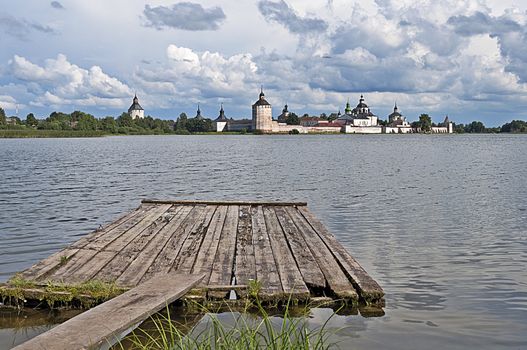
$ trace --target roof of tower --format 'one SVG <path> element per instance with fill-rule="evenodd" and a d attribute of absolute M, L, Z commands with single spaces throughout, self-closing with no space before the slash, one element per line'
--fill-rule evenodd
<path fill-rule="evenodd" d="M 259 99 L 252 105 L 254 106 L 265 105 L 269 105 L 270 107 L 270 103 L 265 100 L 265 95 L 263 91 L 263 86 L 259 95 Z"/>
<path fill-rule="evenodd" d="M 364 102 L 364 98 L 362 94 L 361 95 L 359 100 L 359 104 L 355 107 L 358 108 L 368 108 L 368 105 Z"/>
<path fill-rule="evenodd" d="M 389 118 L 392 117 L 401 117 L 402 115 L 403 114 L 399 113 L 398 108 L 396 102 L 395 103 L 393 113 L 392 113 L 388 116 Z"/>
<path fill-rule="evenodd" d="M 201 114 L 200 106 L 198 102 L 198 105 L 197 112 L 195 118 L 198 119 L 204 119 L 202 115 Z"/>
<path fill-rule="evenodd" d="M 138 101 L 137 95 L 135 95 L 133 101 L 132 105 L 129 107 L 128 111 L 130 112 L 134 110 L 144 110 L 141 106 Z"/>
<path fill-rule="evenodd" d="M 225 121 L 229 119 L 227 118 L 226 118 L 223 107 L 223 103 L 222 102 L 220 110 L 219 115 L 215 120 L 216 121 Z"/>

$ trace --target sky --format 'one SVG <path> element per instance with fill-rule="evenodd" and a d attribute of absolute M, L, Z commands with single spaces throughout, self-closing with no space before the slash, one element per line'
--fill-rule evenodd
<path fill-rule="evenodd" d="M 428 113 L 436 123 L 442 121 L 445 115 L 459 124 L 479 120 L 492 127 L 514 119 L 527 120 L 527 0 L 267 0 L 139 1 L 135 0 L 47 1 L 41 0 L 3 1 L 0 9 L 0 105 L 9 116 L 17 114 L 23 119 L 30 111 L 42 119 L 54 111 L 86 111 L 98 117 L 119 115 L 129 107 L 135 92 L 147 115 L 164 119 L 175 119 L 182 111 L 194 117 L 198 102 L 205 117 L 216 118 L 222 102 L 228 118 L 248 118 L 262 86 L 276 118 L 286 102 L 293 113 L 314 115 L 343 111 L 348 100 L 355 106 L 362 93 L 372 112 L 385 120 L 396 102 L 400 112 L 412 121 L 422 113 Z"/>

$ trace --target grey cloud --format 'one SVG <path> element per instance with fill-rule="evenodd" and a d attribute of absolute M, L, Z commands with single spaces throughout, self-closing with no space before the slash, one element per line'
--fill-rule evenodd
<path fill-rule="evenodd" d="M 521 26 L 516 22 L 507 18 L 497 17 L 493 17 L 481 12 L 477 12 L 471 16 L 454 16 L 449 18 L 447 22 L 449 25 L 453 26 L 455 32 L 463 36 L 471 36 L 479 34 L 485 34 L 513 32 L 521 30 Z"/>
<path fill-rule="evenodd" d="M 163 6 L 152 7 L 149 5 L 145 5 L 144 14 L 147 20 L 146 25 L 161 30 L 165 28 L 172 28 L 192 31 L 217 30 L 226 17 L 223 11 L 220 7 L 204 8 L 199 4 L 188 2 L 180 2 L 169 7 Z"/>
<path fill-rule="evenodd" d="M 513 20 L 503 16 L 499 17 L 494 17 L 481 12 L 478 12 L 471 16 L 454 16 L 448 19 L 448 24 L 453 27 L 454 31 L 460 35 L 469 37 L 474 35 L 485 34 L 497 39 L 501 55 L 507 60 L 506 71 L 516 74 L 522 83 L 527 82 L 527 31 L 524 26 Z"/>
<path fill-rule="evenodd" d="M 58 9 L 64 9 L 63 5 L 58 1 L 52 1 L 50 4 L 53 8 Z"/>
<path fill-rule="evenodd" d="M 56 33 L 52 27 L 35 22 L 31 22 L 27 20 L 17 18 L 7 14 L 0 14 L 0 30 L 9 35 L 22 40 L 27 40 L 31 33 L 35 31 L 50 34 Z"/>
<path fill-rule="evenodd" d="M 296 14 L 293 8 L 290 7 L 285 1 L 281 0 L 277 2 L 266 0 L 261 0 L 258 4 L 259 11 L 264 16 L 266 20 L 276 22 L 286 27 L 293 33 L 318 32 L 323 32 L 328 28 L 328 24 L 323 20 L 315 18 L 308 18 L 302 17 Z"/>

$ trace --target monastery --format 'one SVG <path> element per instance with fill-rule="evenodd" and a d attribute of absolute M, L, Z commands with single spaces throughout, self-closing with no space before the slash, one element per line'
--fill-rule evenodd
<path fill-rule="evenodd" d="M 363 95 L 360 96 L 359 102 L 353 110 L 348 99 L 344 114 L 338 113 L 337 119 L 332 122 L 316 117 L 300 117 L 300 125 L 287 125 L 286 120 L 290 113 L 286 104 L 276 121 L 272 116 L 272 106 L 266 99 L 262 87 L 258 99 L 252 106 L 252 119 L 236 120 L 226 118 L 222 104 L 219 116 L 214 121 L 214 128 L 216 132 L 229 131 L 239 131 L 243 129 L 264 133 L 288 133 L 296 130 L 300 133 L 349 133 L 370 134 L 393 133 L 415 133 L 420 132 L 419 128 L 414 128 L 399 111 L 396 103 L 393 112 L 388 117 L 388 125 L 384 126 L 380 125 L 378 116 L 374 114 L 366 103 Z M 431 133 L 453 133 L 453 125 L 446 116 L 444 123 L 432 128 Z"/>

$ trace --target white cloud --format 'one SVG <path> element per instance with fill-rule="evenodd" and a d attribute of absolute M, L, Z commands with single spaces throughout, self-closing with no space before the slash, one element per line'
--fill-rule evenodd
<path fill-rule="evenodd" d="M 8 110 L 15 110 L 17 106 L 17 102 L 15 98 L 11 96 L 7 95 L 0 95 L 0 108 L 3 108 L 6 113 L 7 114 L 8 114 Z"/>
<path fill-rule="evenodd" d="M 9 65 L 13 77 L 29 84 L 36 84 L 35 91 L 35 100 L 30 102 L 38 106 L 44 106 L 48 104 L 55 106 L 72 104 L 79 105 L 109 107 L 124 106 L 124 101 L 130 98 L 132 90 L 118 79 L 103 72 L 102 68 L 98 66 L 93 66 L 89 69 L 85 69 L 69 62 L 65 55 L 60 54 L 54 59 L 46 59 L 43 66 L 33 63 L 24 57 L 16 55 L 10 60 Z M 45 91 L 39 96 L 38 91 Z"/>

